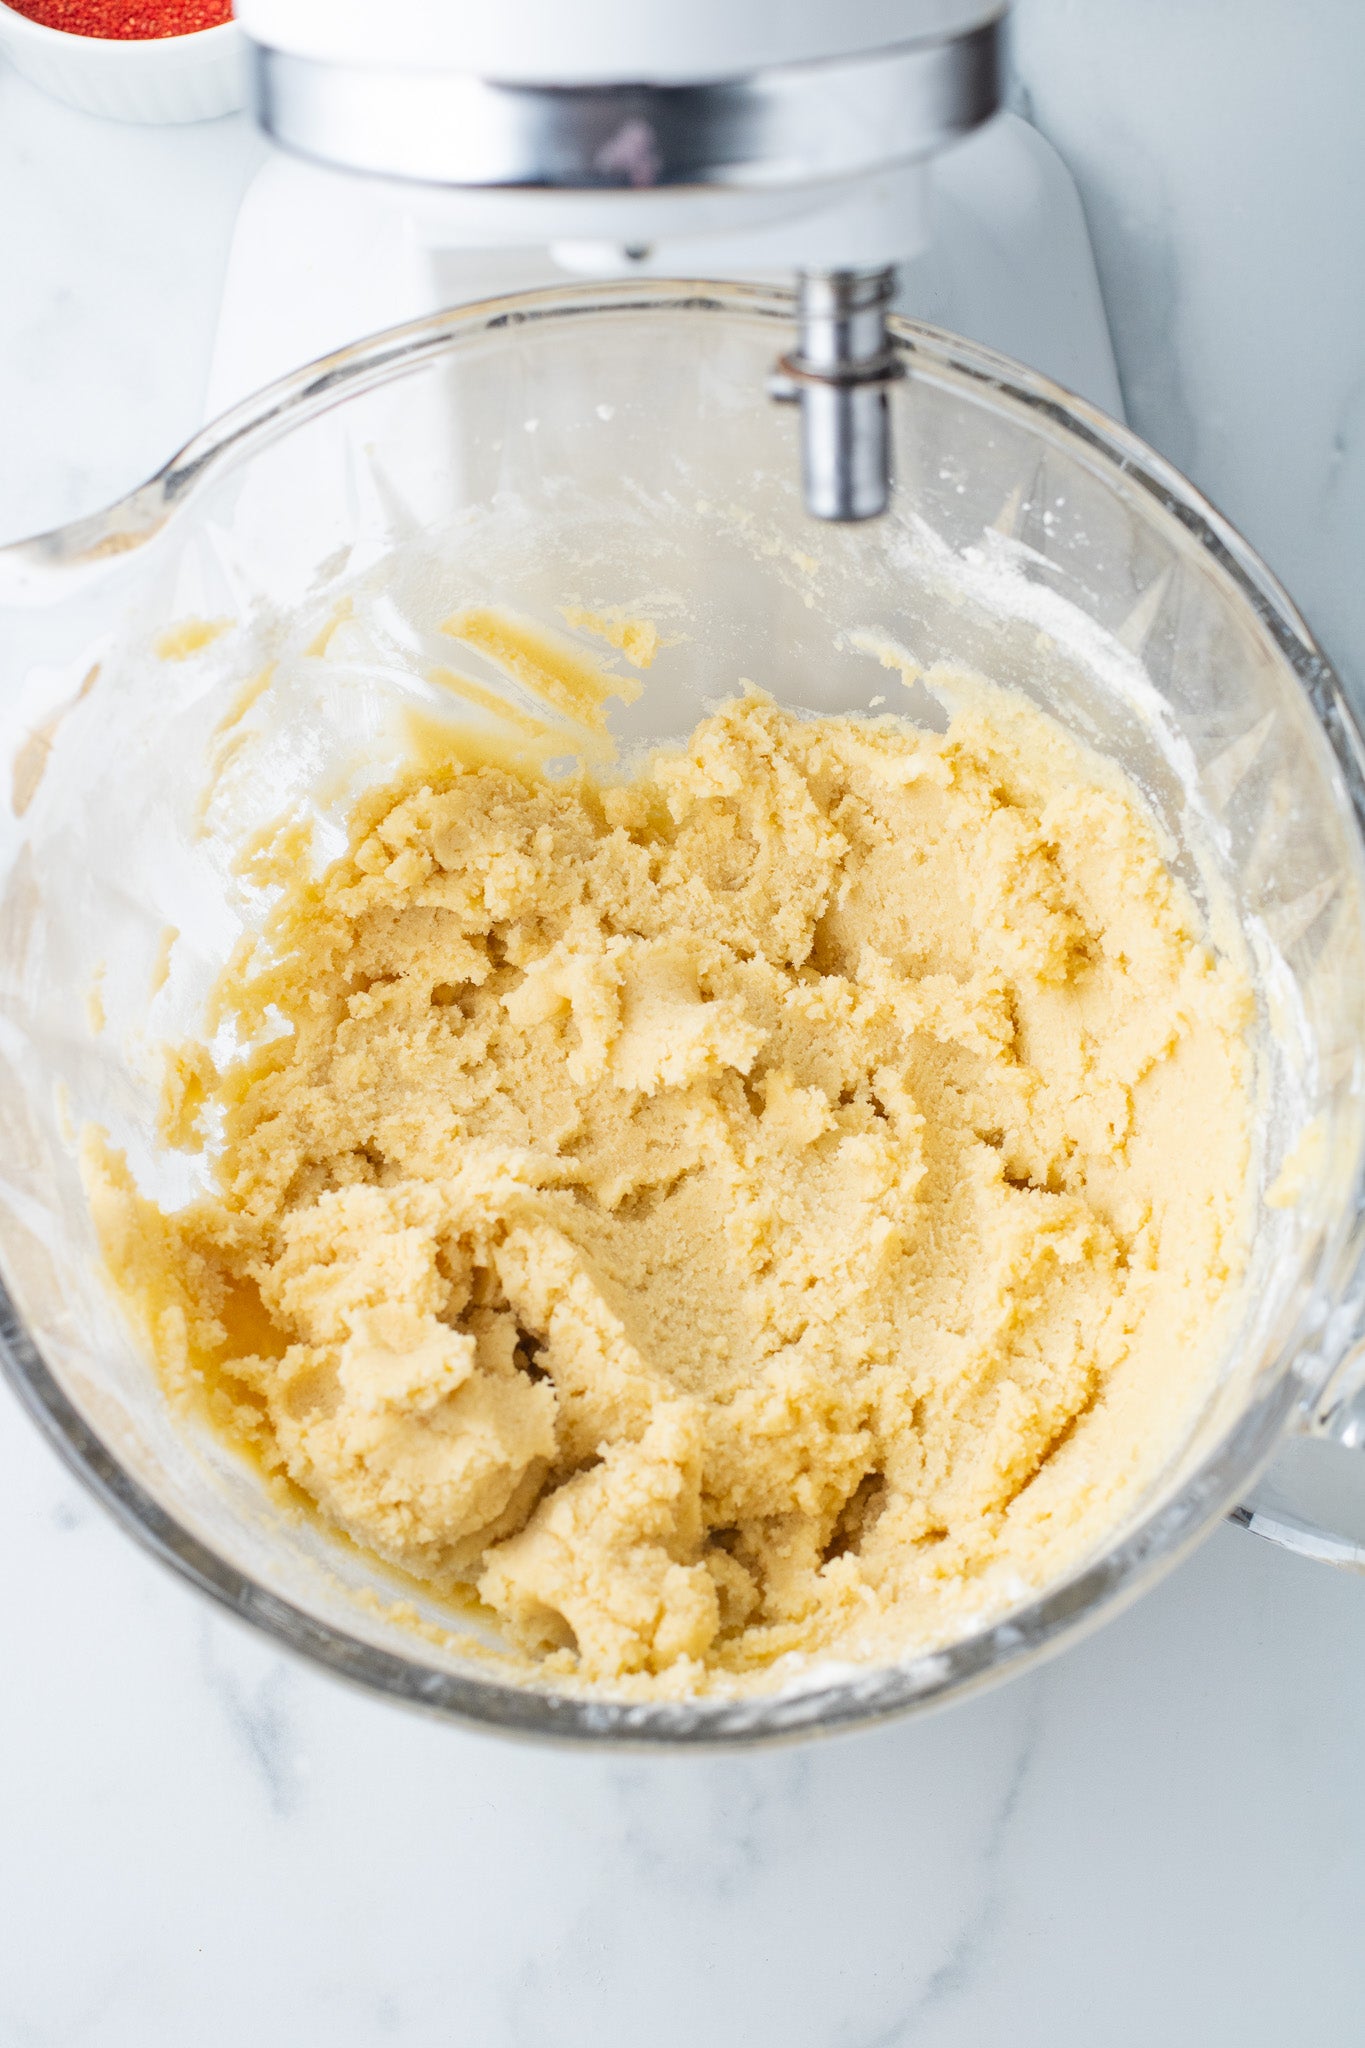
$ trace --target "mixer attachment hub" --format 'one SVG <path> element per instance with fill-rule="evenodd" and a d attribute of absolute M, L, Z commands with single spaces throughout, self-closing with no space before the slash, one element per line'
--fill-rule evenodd
<path fill-rule="evenodd" d="M 891 443 L 887 388 L 906 373 L 887 332 L 886 317 L 897 284 L 895 268 L 799 273 L 797 286 L 798 348 L 780 359 L 769 381 L 770 397 L 800 405 L 803 484 L 807 508 L 814 517 L 833 522 L 853 522 L 876 517 L 886 510 L 891 488 Z"/>

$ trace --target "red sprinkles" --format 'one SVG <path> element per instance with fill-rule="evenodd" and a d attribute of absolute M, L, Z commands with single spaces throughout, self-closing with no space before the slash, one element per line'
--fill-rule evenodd
<path fill-rule="evenodd" d="M 42 25 L 71 34 L 108 39 L 139 40 L 187 35 L 226 23 L 232 16 L 232 0 L 5 0 L 17 12 Z"/>

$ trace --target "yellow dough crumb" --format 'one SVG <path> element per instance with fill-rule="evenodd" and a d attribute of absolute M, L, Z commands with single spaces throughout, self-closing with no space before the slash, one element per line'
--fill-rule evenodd
<path fill-rule="evenodd" d="M 1103 1542 L 1180 1447 L 1212 1385 L 1223 1312 L 1242 1273 L 1250 1122 L 1249 994 L 1239 971 L 1213 954 L 1130 786 L 1020 699 L 983 690 L 937 735 L 884 720 L 796 719 L 754 693 L 728 704 L 630 782 L 568 781 L 452 757 L 361 804 L 346 855 L 317 877 L 286 833 L 273 874 L 283 890 L 261 947 L 224 977 L 223 1012 L 284 1027 L 219 1075 L 190 1047 L 175 1049 L 165 1128 L 194 1145 L 215 1114 L 213 1194 L 162 1216 L 110 1159 L 96 1174 L 96 1212 L 116 1284 L 137 1304 L 172 1383 L 206 1384 L 221 1415 L 355 1540 L 440 1591 L 471 1582 L 525 1657 L 619 1695 L 762 1687 L 784 1653 L 880 1661 L 954 1638 L 1060 1576 Z M 548 662 L 543 650 L 468 611 L 450 629 L 518 669 Z"/>
<path fill-rule="evenodd" d="M 202 650 L 229 630 L 230 621 L 224 619 L 210 620 L 191 618 L 161 633 L 154 642 L 154 651 L 160 659 L 167 661 L 181 661 Z"/>
<path fill-rule="evenodd" d="M 663 643 L 657 625 L 650 619 L 630 616 L 621 606 L 595 611 L 582 606 L 570 606 L 563 609 L 563 615 L 570 628 L 596 635 L 620 651 L 633 666 L 645 670 L 651 666 Z"/>

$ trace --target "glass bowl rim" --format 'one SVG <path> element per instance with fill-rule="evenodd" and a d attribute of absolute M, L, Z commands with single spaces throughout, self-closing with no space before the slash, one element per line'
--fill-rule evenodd
<path fill-rule="evenodd" d="M 70 1399 L 34 1344 L 0 1275 L 0 1368 L 63 1461 L 142 1546 L 222 1606 L 296 1654 L 366 1689 L 464 1724 L 549 1743 L 721 1747 L 801 1739 L 937 1706 L 1020 1672 L 1111 1617 L 1194 1547 L 1266 1463 L 1292 1417 L 1317 1398 L 1334 1368 L 1308 1344 L 1317 1324 L 1301 1306 L 1259 1393 L 1171 1498 L 1150 1509 L 1119 1543 L 1001 1620 L 902 1664 L 869 1668 L 814 1664 L 807 1684 L 769 1695 L 639 1702 L 548 1690 L 452 1671 L 380 1648 L 272 1593 L 183 1526 L 122 1465 Z M 204 483 L 346 398 L 411 373 L 473 338 L 532 321 L 637 313 L 740 314 L 784 325 L 793 318 L 793 294 L 776 286 L 651 278 L 646 284 L 598 282 L 504 295 L 386 330 L 277 379 L 203 428 L 149 480 L 103 511 L 0 549 L 0 592 L 53 598 L 70 575 L 116 568 L 119 556 L 154 539 Z M 966 379 L 1049 420 L 1184 525 L 1236 586 L 1296 678 L 1331 749 L 1359 839 L 1365 842 L 1365 741 L 1339 680 L 1282 586 L 1240 534 L 1182 474 L 1123 425 L 1055 382 L 995 351 L 918 321 L 893 316 L 892 337 L 913 376 L 917 364 Z M 1335 1298 L 1365 1252 L 1365 1139 L 1342 1220 L 1320 1256 L 1310 1293 Z"/>

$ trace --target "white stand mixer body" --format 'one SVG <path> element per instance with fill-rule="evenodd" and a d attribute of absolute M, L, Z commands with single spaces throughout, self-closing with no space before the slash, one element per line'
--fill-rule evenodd
<path fill-rule="evenodd" d="M 936 158 L 888 177 L 885 192 L 864 184 L 819 221 L 810 216 L 722 233 L 678 235 L 633 263 L 581 208 L 578 239 L 565 224 L 499 205 L 524 195 L 444 193 L 345 175 L 277 152 L 264 164 L 243 201 L 229 261 L 208 394 L 211 415 L 287 371 L 385 327 L 461 303 L 561 282 L 576 274 L 780 278 L 794 267 L 794 237 L 821 225 L 856 249 L 869 217 L 892 216 L 891 234 L 902 260 L 899 309 L 1014 355 L 1119 417 L 1122 407 L 1113 353 L 1084 217 L 1070 174 L 1049 144 L 1022 119 L 1002 113 L 971 138 Z"/>
<path fill-rule="evenodd" d="M 496 7 L 464 0 L 304 0 L 239 0 L 235 13 L 249 36 L 258 44 L 323 62 L 456 71 L 492 80 L 539 85 L 647 81 L 677 84 L 728 78 L 773 66 L 883 51 L 900 43 L 957 36 L 1000 14 L 1002 0 L 792 0 L 687 0 L 686 6 L 647 0 L 505 0 Z"/>
<path fill-rule="evenodd" d="M 638 0 L 529 0 L 482 11 L 437 0 L 247 0 L 240 19 L 251 41 L 254 102 L 264 130 L 293 153 L 320 163 L 428 189 L 413 213 L 427 246 L 549 246 L 560 267 L 596 276 L 655 261 L 674 274 L 793 268 L 797 274 L 796 343 L 774 366 L 769 393 L 799 408 L 805 502 L 814 517 L 839 521 L 877 517 L 890 494 L 890 393 L 905 367 L 885 327 L 899 266 L 925 245 L 924 162 L 986 121 L 999 108 L 1001 0 L 706 0 L 689 8 L 639 6 Z"/>

